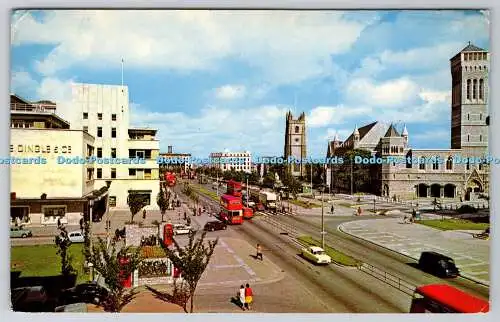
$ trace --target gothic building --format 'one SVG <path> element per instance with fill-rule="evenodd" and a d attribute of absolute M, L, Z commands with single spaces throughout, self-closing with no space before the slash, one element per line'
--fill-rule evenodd
<path fill-rule="evenodd" d="M 461 198 L 465 200 L 475 199 L 482 193 L 489 193 L 489 165 L 481 162 L 471 162 L 470 158 L 483 158 L 488 155 L 488 91 L 489 55 L 487 51 L 469 43 L 463 50 L 450 59 L 452 81 L 451 104 L 451 149 L 412 149 L 409 144 L 409 134 L 405 125 L 400 134 L 393 124 L 374 122 L 360 128 L 356 127 L 351 135 L 343 142 L 336 136 L 328 145 L 327 157 L 339 155 L 350 149 L 362 149 L 370 151 L 372 155 L 380 158 L 393 157 L 407 161 L 370 165 L 374 171 L 380 195 L 406 199 L 430 197 L 439 198 Z M 332 165 L 330 169 L 332 191 L 336 191 L 335 182 L 338 166 Z"/>
<path fill-rule="evenodd" d="M 285 141 L 284 152 L 284 158 L 287 159 L 291 156 L 298 160 L 300 160 L 307 157 L 306 150 L 306 126 L 305 115 L 303 111 L 297 119 L 294 119 L 292 113 L 289 111 L 286 115 Z M 289 170 L 293 176 L 296 176 L 300 177 L 304 176 L 305 170 L 305 165 L 301 163 L 299 164 L 294 164 L 289 167 Z"/>

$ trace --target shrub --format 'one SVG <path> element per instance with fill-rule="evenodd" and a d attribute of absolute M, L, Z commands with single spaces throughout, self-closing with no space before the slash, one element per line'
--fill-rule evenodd
<path fill-rule="evenodd" d="M 169 276 L 171 273 L 171 265 L 170 265 L 164 261 L 160 260 L 156 260 L 154 261 L 144 261 L 139 265 L 138 270 L 139 277 L 143 277 L 147 278 L 152 277 L 158 277 Z"/>
<path fill-rule="evenodd" d="M 459 209 L 458 207 L 458 211 L 460 214 L 471 213 L 476 213 L 478 210 L 475 208 L 469 205 L 462 205 Z"/>

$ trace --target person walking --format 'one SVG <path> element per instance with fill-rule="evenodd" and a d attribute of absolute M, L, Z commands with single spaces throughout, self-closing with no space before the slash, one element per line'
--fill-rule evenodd
<path fill-rule="evenodd" d="M 334 211 L 334 207 L 332 204 L 331 208 L 331 212 L 333 215 Z"/>
<path fill-rule="evenodd" d="M 248 283 L 247 282 L 245 289 L 245 306 L 247 310 L 251 310 L 251 305 L 253 301 L 253 291 L 250 287 Z"/>
<path fill-rule="evenodd" d="M 260 259 L 262 261 L 263 259 L 262 248 L 260 244 L 257 244 L 256 249 L 256 258 Z"/>
<path fill-rule="evenodd" d="M 143 212 L 143 219 L 146 219 L 146 209 L 144 209 Z"/>
<path fill-rule="evenodd" d="M 245 288 L 242 284 L 240 287 L 239 294 L 239 299 L 241 306 L 242 310 L 245 310 L 246 303 L 245 300 Z"/>

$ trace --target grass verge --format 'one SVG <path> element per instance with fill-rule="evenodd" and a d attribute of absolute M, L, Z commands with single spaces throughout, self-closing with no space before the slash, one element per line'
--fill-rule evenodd
<path fill-rule="evenodd" d="M 325 244 L 325 252 L 330 256 L 332 260 L 338 264 L 345 266 L 357 266 L 361 263 L 359 261 Z M 305 246 L 321 246 L 321 242 L 309 236 L 301 236 L 297 238 L 299 242 Z"/>
<path fill-rule="evenodd" d="M 422 220 L 416 221 L 416 223 L 442 230 L 482 230 L 486 229 L 489 225 L 488 223 L 476 223 L 468 220 L 462 219 L 446 219 L 442 220 L 438 219 L 432 220 Z"/>
<path fill-rule="evenodd" d="M 56 276 L 61 274 L 61 264 L 60 257 L 57 253 L 57 249 L 55 245 L 16 246 L 11 247 L 11 271 L 21 271 L 21 277 L 33 277 Z M 83 244 L 72 244 L 69 249 L 70 254 L 72 257 L 72 265 L 77 272 L 77 283 L 84 282 L 89 279 L 89 275 L 83 271 L 84 258 L 82 250 L 83 250 Z"/>
<path fill-rule="evenodd" d="M 196 191 L 209 197 L 214 200 L 218 202 L 219 201 L 219 197 L 218 197 L 216 192 L 211 191 L 202 186 L 196 185 L 192 185 L 192 188 Z"/>
<path fill-rule="evenodd" d="M 290 199 L 289 198 L 288 202 L 301 207 L 309 209 L 316 208 L 320 208 L 321 206 L 314 203 L 308 203 L 300 200 Z"/>

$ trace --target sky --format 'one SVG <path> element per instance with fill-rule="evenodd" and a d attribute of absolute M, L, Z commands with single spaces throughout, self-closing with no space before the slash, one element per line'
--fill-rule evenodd
<path fill-rule="evenodd" d="M 29 100 L 49 99 L 57 102 L 59 114 L 63 117 L 71 113 L 71 82 L 121 85 L 121 61 L 124 60 L 124 84 L 128 86 L 131 111 L 130 125 L 157 128 L 162 153 L 172 144 L 174 152 L 190 153 L 201 158 L 218 151 L 249 151 L 255 156 L 281 156 L 283 152 L 286 111 L 291 110 L 295 117 L 304 112 L 306 116 L 308 156 L 319 157 L 326 156 L 327 142 L 337 134 L 344 141 L 354 129 L 375 121 L 393 122 L 399 131 L 406 124 L 411 148 L 450 148 L 451 82 L 449 59 L 470 43 L 489 50 L 489 21 L 487 11 L 270 11 L 64 10 L 48 11 L 22 10 L 13 12 L 11 19 L 11 92 Z"/>

